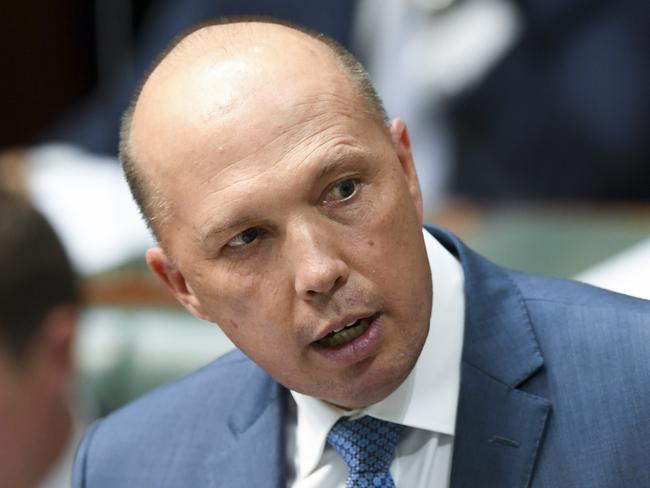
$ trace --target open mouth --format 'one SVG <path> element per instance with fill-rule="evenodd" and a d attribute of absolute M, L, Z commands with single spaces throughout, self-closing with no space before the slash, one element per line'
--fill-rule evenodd
<path fill-rule="evenodd" d="M 361 336 L 368 328 L 378 314 L 374 314 L 374 315 L 360 319 L 337 330 L 333 331 L 317 342 L 319 344 L 326 347 L 334 348 L 348 343 Z"/>

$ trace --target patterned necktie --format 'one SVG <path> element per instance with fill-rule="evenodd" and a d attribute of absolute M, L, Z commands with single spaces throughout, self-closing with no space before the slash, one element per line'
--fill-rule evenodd
<path fill-rule="evenodd" d="M 396 488 L 389 470 L 394 456 L 395 448 L 405 428 L 401 425 L 367 416 L 354 420 L 341 418 L 332 428 L 328 435 L 327 440 L 340 454 L 348 466 L 348 475 L 345 488 L 376 487 L 383 487 Z"/>

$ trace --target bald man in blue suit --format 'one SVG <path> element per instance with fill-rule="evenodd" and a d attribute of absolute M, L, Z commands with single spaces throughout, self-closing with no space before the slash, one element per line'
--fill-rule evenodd
<path fill-rule="evenodd" d="M 406 126 L 400 119 L 385 121 L 379 101 L 361 68 L 338 45 L 298 29 L 266 22 L 234 22 L 205 27 L 181 41 L 153 71 L 125 119 L 121 157 L 131 187 L 160 244 L 147 252 L 148 265 L 183 305 L 195 315 L 217 323 L 240 349 L 183 379 L 158 390 L 93 425 L 79 448 L 74 470 L 74 487 L 171 487 L 298 486 L 303 482 L 292 469 L 296 451 L 296 407 L 301 416 L 300 395 L 313 400 L 324 411 L 363 412 L 388 400 L 421 367 L 431 344 L 442 343 L 454 320 L 428 327 L 451 275 L 463 276 L 453 302 L 462 304 L 462 337 L 458 344 L 458 389 L 454 401 L 453 457 L 434 467 L 450 487 L 650 487 L 650 468 L 646 460 L 650 445 L 650 304 L 580 284 L 508 271 L 479 257 L 448 232 L 434 227 L 422 233 L 422 204 Z M 450 275 L 436 275 L 436 253 L 450 265 Z M 326 472 L 336 472 L 336 460 L 323 456 Z M 410 425 L 404 443 L 421 429 Z M 407 479 L 402 468 L 395 482 Z"/>
<path fill-rule="evenodd" d="M 443 229 L 429 229 L 464 265 L 467 298 L 461 386 L 451 487 L 650 487 L 650 470 L 647 459 L 650 448 L 650 303 L 572 282 L 534 276 L 507 270 L 480 257 Z M 152 486 L 241 487 L 248 486 L 285 487 L 285 456 L 282 431 L 288 392 L 238 350 L 179 381 L 162 388 L 94 425 L 79 449 L 74 475 L 76 487 Z"/>

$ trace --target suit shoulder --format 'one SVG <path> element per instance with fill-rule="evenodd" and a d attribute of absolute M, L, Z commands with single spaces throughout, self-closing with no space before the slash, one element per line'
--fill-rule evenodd
<path fill-rule="evenodd" d="M 650 353 L 650 302 L 645 300 L 609 291 L 579 282 L 538 276 L 517 272 L 508 272 L 522 296 L 535 334 L 546 359 L 554 365 L 575 361 L 582 361 L 582 365 L 589 363 L 593 372 L 600 368 L 633 368 L 637 379 L 647 383 L 646 378 L 638 378 L 640 370 L 646 372 L 650 379 L 650 363 L 646 360 Z"/>
<path fill-rule="evenodd" d="M 648 473 L 645 459 L 650 431 L 648 420 L 650 413 L 650 302 L 576 282 L 508 272 L 522 295 L 544 366 L 521 387 L 526 391 L 550 400 L 552 409 L 537 471 L 539 479 L 552 480 L 542 486 L 564 486 L 558 479 L 588 479 L 576 470 L 576 466 L 589 467 L 593 481 L 588 486 L 647 486 Z M 589 447 L 576 450 L 577 445 Z"/>
<path fill-rule="evenodd" d="M 258 418 L 265 412 L 270 412 L 273 419 L 280 414 L 284 390 L 266 373 L 239 351 L 234 351 L 183 378 L 158 388 L 94 424 L 87 432 L 78 449 L 73 470 L 73 487 L 133 486 L 144 487 L 206 486 L 211 471 L 204 468 L 215 459 L 227 457 L 236 432 L 246 428 L 246 423 Z"/>
<path fill-rule="evenodd" d="M 507 274 L 516 285 L 526 302 L 546 302 L 569 306 L 596 308 L 614 308 L 631 312 L 650 313 L 650 301 L 614 292 L 576 281 L 543 276 L 508 270 Z"/>
<path fill-rule="evenodd" d="M 180 379 L 158 388 L 98 421 L 88 430 L 78 449 L 73 472 L 74 486 L 161 486 L 159 476 L 171 476 L 165 486 L 177 486 L 171 480 L 184 475 L 189 480 L 196 468 L 194 457 L 198 458 L 195 452 L 210 452 L 210 441 L 227 438 L 231 435 L 226 421 L 234 410 L 236 401 L 241 399 L 242 385 L 249 385 L 252 378 L 260 378 L 265 374 L 241 352 L 233 351 L 202 368 Z M 257 390 L 251 386 L 250 397 L 254 396 Z M 271 383 L 264 376 L 261 383 Z M 174 471 L 168 470 L 175 463 Z M 143 465 L 151 469 L 142 470 Z"/>
<path fill-rule="evenodd" d="M 257 367 L 240 351 L 236 350 L 230 352 L 201 368 L 185 376 L 156 388 L 148 393 L 112 413 L 104 419 L 102 423 L 117 426 L 124 424 L 129 424 L 135 419 L 141 420 L 144 415 L 149 416 L 164 415 L 168 412 L 190 411 L 203 401 L 209 402 L 214 401 L 215 397 L 228 398 L 236 386 L 240 384 L 241 377 L 246 375 L 247 370 Z M 227 407 L 226 401 L 217 402 L 217 406 Z"/>

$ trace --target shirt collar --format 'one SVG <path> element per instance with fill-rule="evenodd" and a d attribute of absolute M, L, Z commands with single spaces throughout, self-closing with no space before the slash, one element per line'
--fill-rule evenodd
<path fill-rule="evenodd" d="M 291 391 L 297 407 L 296 422 L 296 447 L 298 458 L 298 479 L 306 476 L 316 468 L 323 453 L 329 431 L 341 416 L 361 417 L 365 414 L 411 427 L 454 436 L 460 377 L 460 364 L 462 348 L 464 317 L 464 275 L 460 263 L 430 234 L 423 229 L 424 240 L 432 277 L 433 303 L 428 334 L 422 351 L 411 373 L 397 389 L 382 401 L 359 410 L 347 411 L 310 396 Z"/>

